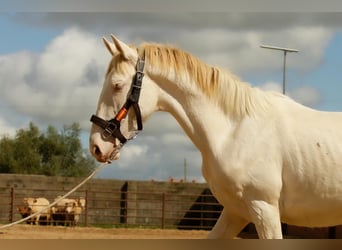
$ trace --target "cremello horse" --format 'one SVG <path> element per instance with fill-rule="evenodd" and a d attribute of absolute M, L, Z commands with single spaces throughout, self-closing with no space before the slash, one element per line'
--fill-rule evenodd
<path fill-rule="evenodd" d="M 242 82 L 228 71 L 207 65 L 188 53 L 172 47 L 158 44 L 143 44 L 139 47 L 129 46 L 112 36 L 113 42 L 104 39 L 104 43 L 112 55 L 95 115 L 104 121 L 111 120 L 125 103 L 133 87 L 139 60 L 146 56 L 139 103 L 143 123 L 154 111 L 165 111 L 173 115 L 202 154 L 202 172 L 212 192 L 224 207 L 220 217 L 213 229 L 209 234 L 209 238 L 233 238 L 250 222 L 254 223 L 260 238 L 282 238 L 281 221 L 293 225 L 312 227 L 323 227 L 342 224 L 342 113 L 323 112 L 314 110 L 301 105 L 287 97 L 275 92 L 266 92 Z M 97 160 L 103 162 L 119 158 L 120 140 L 112 134 L 111 138 L 103 134 L 105 126 L 93 124 L 90 136 L 90 151 Z M 129 108 L 126 119 L 119 119 L 119 131 L 125 137 L 131 137 L 136 128 L 138 117 L 133 109 Z M 118 129 L 115 125 L 112 130 Z"/>

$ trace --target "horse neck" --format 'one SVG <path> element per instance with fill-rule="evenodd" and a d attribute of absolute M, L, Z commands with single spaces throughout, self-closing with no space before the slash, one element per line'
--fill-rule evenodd
<path fill-rule="evenodd" d="M 203 92 L 193 87 L 194 84 L 182 81 L 172 74 L 166 75 L 168 76 L 154 72 L 149 74 L 151 79 L 157 84 L 160 89 L 159 104 L 159 110 L 162 111 L 169 112 L 178 122 L 197 148 L 203 153 L 208 153 L 208 149 L 217 150 L 216 148 L 220 145 L 220 140 L 222 140 L 222 134 L 228 133 L 230 121 L 224 113 L 218 106 L 213 104 Z"/>

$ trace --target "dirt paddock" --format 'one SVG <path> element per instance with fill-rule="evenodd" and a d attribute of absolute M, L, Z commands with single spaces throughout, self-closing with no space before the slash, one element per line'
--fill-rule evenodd
<path fill-rule="evenodd" d="M 204 239 L 207 237 L 208 231 L 200 230 L 187 230 L 165 229 L 138 229 L 116 228 L 107 229 L 91 227 L 77 227 L 47 226 L 23 225 L 16 225 L 10 228 L 0 229 L 0 239 Z"/>

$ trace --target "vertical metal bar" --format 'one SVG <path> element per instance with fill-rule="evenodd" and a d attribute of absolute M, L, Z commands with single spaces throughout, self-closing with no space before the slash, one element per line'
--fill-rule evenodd
<path fill-rule="evenodd" d="M 331 239 L 336 239 L 336 226 L 331 226 L 333 227 L 328 227 L 328 238 Z"/>
<path fill-rule="evenodd" d="M 120 224 L 126 224 L 127 226 L 127 222 L 128 206 L 127 196 L 128 188 L 128 182 L 125 182 L 125 183 L 122 187 L 120 191 L 120 216 L 119 220 Z"/>
<path fill-rule="evenodd" d="M 166 206 L 165 201 L 166 203 L 166 197 L 165 197 L 166 195 L 164 191 L 162 194 L 162 213 L 161 228 L 164 229 L 165 225 L 165 210 Z"/>
<path fill-rule="evenodd" d="M 85 207 L 85 214 L 84 212 L 85 220 L 85 225 L 87 228 L 88 224 L 88 207 L 89 199 L 88 188 L 85 192 L 85 204 L 86 202 Z"/>
<path fill-rule="evenodd" d="M 15 194 L 15 190 L 12 186 L 11 191 L 11 196 L 10 211 L 10 218 L 9 218 L 11 223 L 14 222 L 14 208 Z"/>
<path fill-rule="evenodd" d="M 127 226 L 129 223 L 128 219 L 129 215 L 129 205 L 128 203 L 129 199 L 128 188 L 126 192 L 125 190 L 125 207 L 124 220 L 124 224 Z M 135 206 L 134 208 L 133 209 L 135 213 L 132 217 L 134 221 L 134 225 L 136 223 L 136 219 L 137 213 L 136 215 L 137 211 Z M 135 198 L 134 202 L 136 203 L 136 201 L 137 193 L 135 190 L 134 200 Z M 137 205 L 135 204 L 136 207 Z"/>
<path fill-rule="evenodd" d="M 284 50 L 284 54 L 283 65 L 283 93 L 285 96 L 286 90 L 285 84 L 286 80 L 286 58 L 287 52 L 288 51 Z"/>
<path fill-rule="evenodd" d="M 262 45 L 260 46 L 261 48 L 277 50 L 282 51 L 284 52 L 283 67 L 283 91 L 282 91 L 285 96 L 285 91 L 286 71 L 286 56 L 287 52 L 299 52 L 299 50 L 295 49 L 285 48 L 273 46 L 266 45 Z"/>
<path fill-rule="evenodd" d="M 204 201 L 205 203 L 204 199 L 205 199 L 203 192 L 200 196 L 201 197 L 200 200 L 200 229 L 203 229 L 204 225 L 204 213 L 206 212 L 204 206 Z"/>
<path fill-rule="evenodd" d="M 185 157 L 184 160 L 184 182 L 187 182 L 187 161 Z"/>

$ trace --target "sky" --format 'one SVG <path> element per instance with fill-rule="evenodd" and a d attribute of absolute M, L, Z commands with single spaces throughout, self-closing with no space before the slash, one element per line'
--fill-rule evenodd
<path fill-rule="evenodd" d="M 110 59 L 110 55 L 102 43 L 101 36 L 109 38 L 112 33 L 122 41 L 138 45 L 144 41 L 172 44 L 198 57 L 206 63 L 226 68 L 254 86 L 267 90 L 282 91 L 283 52 L 259 48 L 263 44 L 299 49 L 299 53 L 288 53 L 286 65 L 286 94 L 298 102 L 318 110 L 333 111 L 342 110 L 342 76 L 340 72 L 342 68 L 342 12 L 224 12 L 91 12 L 55 12 L 45 11 L 29 12 L 1 11 L 0 16 L 1 45 L 0 50 L 0 136 L 13 136 L 18 129 L 27 127 L 31 121 L 44 130 L 49 124 L 61 129 L 65 125 L 78 121 L 82 128 L 81 138 L 84 148 L 88 148 L 88 138 L 91 125 L 89 118 L 95 112 L 98 98 L 103 84 L 105 71 Z M 144 126 L 144 131 L 122 149 L 121 157 L 99 173 L 97 177 L 132 180 L 167 180 L 171 178 L 180 179 L 184 178 L 184 162 L 186 162 L 186 176 L 188 181 L 204 182 L 201 172 L 201 156 L 172 116 L 166 113 L 156 113 Z"/>

